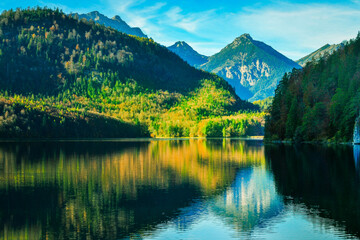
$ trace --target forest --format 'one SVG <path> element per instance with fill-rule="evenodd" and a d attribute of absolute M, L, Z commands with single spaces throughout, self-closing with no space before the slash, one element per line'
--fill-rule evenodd
<path fill-rule="evenodd" d="M 289 74 L 285 74 L 283 78 L 280 82 L 275 92 L 275 96 L 269 111 L 270 114 L 266 117 L 265 132 L 265 138 L 269 140 L 312 141 L 343 142 L 352 142 L 355 119 L 359 116 L 360 104 L 360 32 L 357 37 L 349 41 L 341 48 L 330 55 L 325 55 L 319 60 L 314 60 L 306 64 L 304 68 L 300 70 L 296 69 Z"/>
<path fill-rule="evenodd" d="M 165 47 L 158 44 L 151 39 L 127 35 L 87 20 L 69 16 L 58 9 L 38 8 L 6 10 L 0 16 L 0 137 L 124 137 L 188 137 L 192 136 L 209 137 L 233 137 L 263 134 L 264 114 L 260 112 L 260 107 L 239 98 L 232 87 L 224 80 L 214 74 L 195 69 Z"/>

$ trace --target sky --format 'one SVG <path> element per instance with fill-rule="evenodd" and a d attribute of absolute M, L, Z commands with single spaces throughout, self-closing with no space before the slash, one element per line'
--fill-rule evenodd
<path fill-rule="evenodd" d="M 360 0 L 326 1 L 321 0 L 285 1 L 243 0 L 135 0 L 11 0 L 1 0 L 0 5 L 0 11 L 19 7 L 23 8 L 37 6 L 46 6 L 50 8 L 60 8 L 66 13 L 85 13 L 96 10 L 111 18 L 117 14 L 132 27 L 140 27 L 144 33 L 159 43 L 168 47 L 177 41 L 185 41 L 200 53 L 209 56 L 218 52 L 237 37 L 248 32 L 254 39 L 264 42 L 291 59 L 297 60 L 328 43 L 333 44 L 356 37 L 360 29 Z"/>

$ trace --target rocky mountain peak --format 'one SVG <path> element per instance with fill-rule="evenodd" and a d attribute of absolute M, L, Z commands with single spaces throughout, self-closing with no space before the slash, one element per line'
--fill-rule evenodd
<path fill-rule="evenodd" d="M 248 33 L 244 33 L 246 34 L 242 34 L 239 38 L 242 39 L 246 38 L 245 39 L 253 40 L 250 34 Z"/>
<path fill-rule="evenodd" d="M 119 15 L 115 15 L 112 19 L 118 21 L 123 21 Z"/>
<path fill-rule="evenodd" d="M 101 14 L 97 11 L 93 11 L 88 14 L 90 15 L 99 15 Z"/>
<path fill-rule="evenodd" d="M 94 21 L 97 23 L 104 25 L 108 27 L 111 27 L 119 31 L 124 33 L 141 37 L 147 37 L 141 30 L 140 28 L 134 27 L 130 27 L 126 22 L 122 20 L 120 16 L 116 15 L 113 17 L 111 19 L 97 11 L 93 11 L 86 14 L 80 14 L 78 15 L 79 19 L 85 18 L 85 19 Z M 72 14 L 73 16 L 78 14 Z"/>
<path fill-rule="evenodd" d="M 285 73 L 290 71 L 294 68 L 301 68 L 298 64 L 289 59 L 265 43 L 255 40 L 248 34 L 243 34 L 237 38 L 218 53 L 210 57 L 208 62 L 201 66 L 201 69 L 212 72 L 224 78 L 235 88 L 236 92 L 241 98 L 253 101 L 266 98 L 273 95 L 277 84 Z"/>
<path fill-rule="evenodd" d="M 243 44 L 248 44 L 253 42 L 253 38 L 249 35 L 251 34 L 246 33 L 234 39 L 234 41 L 230 44 L 229 45 L 229 46 L 234 47 L 236 47 Z"/>
<path fill-rule="evenodd" d="M 101 12 L 95 11 L 91 11 L 93 12 L 88 12 L 90 13 L 86 14 L 92 17 L 103 17 L 105 16 L 100 13 Z"/>
<path fill-rule="evenodd" d="M 184 41 L 177 41 L 174 45 L 179 48 L 183 48 L 184 49 L 191 50 L 189 49 L 194 50 L 190 47 L 192 46 L 190 46 Z"/>
<path fill-rule="evenodd" d="M 252 41 L 253 39 L 250 34 L 246 33 L 244 34 L 243 34 L 235 39 L 234 42 L 246 40 L 248 40 Z"/>
<path fill-rule="evenodd" d="M 207 61 L 208 58 L 206 56 L 202 55 L 197 52 L 188 44 L 184 41 L 178 41 L 173 44 L 173 45 L 168 47 L 169 50 L 175 53 L 188 63 L 193 66 L 199 66 Z"/>

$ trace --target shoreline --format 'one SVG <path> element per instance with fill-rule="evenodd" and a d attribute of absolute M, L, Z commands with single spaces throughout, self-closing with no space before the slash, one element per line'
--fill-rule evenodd
<path fill-rule="evenodd" d="M 269 140 L 263 139 L 264 143 L 275 143 L 288 144 L 292 145 L 297 144 L 311 144 L 328 145 L 360 145 L 360 143 L 346 142 L 337 142 L 319 141 L 307 141 L 297 142 L 289 140 Z"/>
<path fill-rule="evenodd" d="M 249 136 L 245 137 L 226 137 L 228 138 L 220 137 L 165 137 L 145 137 L 123 138 L 0 138 L 0 143 L 15 143 L 48 142 L 140 142 L 163 141 L 175 141 L 198 140 L 236 140 L 257 141 L 261 141 L 265 144 L 285 144 L 289 145 L 304 144 L 332 145 L 339 145 L 360 146 L 360 143 L 346 142 L 338 142 L 316 141 L 312 141 L 296 142 L 288 140 L 267 140 L 262 136 Z"/>
<path fill-rule="evenodd" d="M 214 137 L 209 138 L 203 137 L 178 137 L 174 138 L 170 137 L 157 137 L 153 138 L 149 137 L 119 138 L 20 138 L 0 138 L 0 143 L 15 142 L 141 142 L 158 141 L 162 141 L 185 140 L 224 140 L 222 139 L 229 140 L 244 140 L 263 141 L 263 136 L 249 136 L 247 137 L 236 137 L 232 138 Z"/>

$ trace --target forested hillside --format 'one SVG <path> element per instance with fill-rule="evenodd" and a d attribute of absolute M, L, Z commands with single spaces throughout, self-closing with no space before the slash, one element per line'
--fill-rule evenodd
<path fill-rule="evenodd" d="M 20 93 L 57 93 L 75 84 L 76 91 L 80 91 L 91 80 L 93 86 L 97 83 L 113 86 L 118 79 L 124 82 L 132 78 L 146 88 L 186 92 L 199 86 L 201 79 L 215 77 L 190 67 L 176 55 L 171 53 L 164 47 L 148 39 L 129 36 L 110 28 L 106 28 L 98 24 L 88 22 L 84 19 L 79 21 L 70 17 L 59 11 L 44 9 L 18 11 L 6 11 L 0 16 L 1 36 L 1 52 L 0 79 L 2 88 Z"/>
<path fill-rule="evenodd" d="M 213 74 L 198 70 L 190 66 L 175 54 L 150 39 L 131 36 L 86 20 L 77 20 L 58 10 L 54 10 L 37 8 L 33 9 L 4 11 L 0 16 L 0 81 L 1 97 L 0 136 L 5 137 L 25 136 L 60 137 L 90 137 L 155 136 L 207 136 L 206 124 L 218 123 L 217 128 L 221 128 L 221 136 L 248 134 L 247 126 L 261 126 L 261 116 L 253 118 L 248 114 L 239 114 L 239 112 L 258 111 L 258 107 L 239 98 L 227 82 Z M 49 127 L 50 121 L 53 127 L 51 133 L 43 129 Z M 114 127 L 114 132 L 100 130 Z M 75 126 L 79 126 L 77 131 L 71 131 Z M 233 119 L 225 121 L 224 116 Z M 231 130 L 242 127 L 241 131 Z"/>
<path fill-rule="evenodd" d="M 352 140 L 355 120 L 359 113 L 360 105 L 360 33 L 356 39 L 350 41 L 344 46 L 329 56 L 318 61 L 308 63 L 302 70 L 295 70 L 290 74 L 283 77 L 276 90 L 269 116 L 266 121 L 266 130 L 265 137 L 268 139 L 285 139 L 301 141 L 325 140 L 346 142 Z"/>

